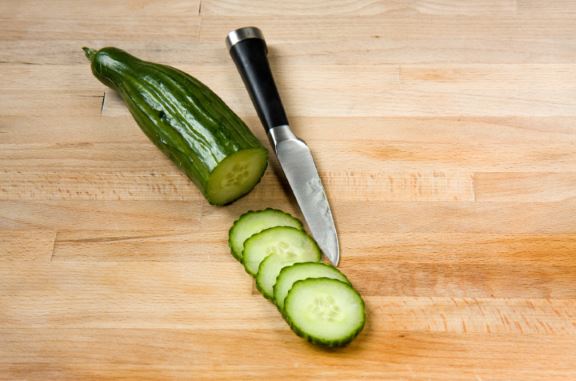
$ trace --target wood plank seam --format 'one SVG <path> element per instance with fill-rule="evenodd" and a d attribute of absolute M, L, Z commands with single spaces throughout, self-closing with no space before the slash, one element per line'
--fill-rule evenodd
<path fill-rule="evenodd" d="M 103 113 L 104 107 L 106 96 L 106 91 L 103 92 L 103 93 L 101 105 L 100 110 L 100 114 L 102 115 Z"/>
<path fill-rule="evenodd" d="M 52 247 L 52 251 L 50 257 L 49 262 L 52 262 L 54 258 L 56 250 L 56 246 L 57 244 L 59 231 L 56 231 L 54 235 L 54 238 Z"/>

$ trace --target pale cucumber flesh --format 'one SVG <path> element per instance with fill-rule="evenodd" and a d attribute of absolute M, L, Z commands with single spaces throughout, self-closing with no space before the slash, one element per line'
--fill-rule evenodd
<path fill-rule="evenodd" d="M 257 211 L 250 211 L 240 216 L 229 231 L 229 245 L 233 255 L 237 259 L 241 261 L 245 241 L 252 236 L 266 229 L 279 226 L 287 226 L 302 230 L 303 228 L 302 223 L 297 219 L 289 214 L 279 210 L 269 208 Z"/>
<path fill-rule="evenodd" d="M 348 284 L 335 279 L 323 278 L 313 278 L 297 281 L 293 286 L 285 300 L 284 315 L 287 321 L 295 333 L 313 343 L 325 346 L 332 347 L 345 345 L 357 336 L 365 324 L 365 308 L 361 296 Z"/>
<path fill-rule="evenodd" d="M 274 286 L 277 280 L 278 275 L 284 267 L 289 266 L 295 263 L 304 262 L 316 262 L 321 260 L 321 254 L 320 250 L 309 250 L 297 253 L 298 252 L 292 252 L 288 251 L 278 251 L 265 258 L 260 265 L 256 278 L 256 284 L 259 291 L 268 299 L 273 299 L 274 293 Z"/>
<path fill-rule="evenodd" d="M 273 289 L 274 302 L 282 312 L 284 304 L 284 301 L 287 295 L 294 283 L 300 280 L 311 278 L 320 278 L 322 277 L 336 279 L 344 282 L 349 283 L 348 279 L 336 268 L 327 264 L 319 262 L 307 262 L 303 263 L 296 263 L 290 266 L 284 267 L 279 274 Z"/>
<path fill-rule="evenodd" d="M 209 177 L 206 189 L 206 197 L 212 203 L 218 205 L 225 205 L 241 197 L 251 191 L 261 179 L 267 166 L 267 154 L 266 150 L 257 148 L 239 151 L 229 156 L 220 163 L 214 170 Z"/>
<path fill-rule="evenodd" d="M 270 255 L 281 255 L 290 258 L 308 258 L 311 252 L 314 255 L 321 255 L 318 247 L 314 240 L 304 232 L 296 228 L 281 226 L 267 229 L 249 238 L 244 244 L 244 248 L 242 261 L 247 272 L 254 276 L 257 274 L 260 265 L 264 259 Z"/>

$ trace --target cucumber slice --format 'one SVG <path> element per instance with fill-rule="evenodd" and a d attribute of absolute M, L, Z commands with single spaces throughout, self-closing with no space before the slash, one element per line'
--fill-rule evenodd
<path fill-rule="evenodd" d="M 299 220 L 287 213 L 279 210 L 269 208 L 263 210 L 246 212 L 235 221 L 229 232 L 229 238 L 228 243 L 233 255 L 237 260 L 242 261 L 242 254 L 245 241 L 253 235 L 271 227 L 282 226 L 290 226 L 302 230 L 303 226 Z"/>
<path fill-rule="evenodd" d="M 321 260 L 321 250 L 317 247 L 300 252 L 299 252 L 288 249 L 284 251 L 280 250 L 266 257 L 260 264 L 256 278 L 256 284 L 257 288 L 267 299 L 274 299 L 274 287 L 277 281 L 277 278 L 282 269 L 295 263 L 304 262 L 316 262 Z"/>
<path fill-rule="evenodd" d="M 349 284 L 350 283 L 346 277 L 339 270 L 332 266 L 321 262 L 307 262 L 303 263 L 296 263 L 290 266 L 284 267 L 279 274 L 276 280 L 273 291 L 274 299 L 275 303 L 282 312 L 285 298 L 295 282 L 305 279 L 312 278 L 319 278 L 324 277 L 339 280 Z"/>
<path fill-rule="evenodd" d="M 366 316 L 364 303 L 360 295 L 348 284 L 335 279 L 323 278 L 314 278 L 296 281 L 285 300 L 284 312 L 286 320 L 296 334 L 315 344 L 330 347 L 334 347 L 346 345 L 356 337 L 365 325 Z"/>
<path fill-rule="evenodd" d="M 280 226 L 267 229 L 259 233 L 254 235 L 244 242 L 243 263 L 247 272 L 254 276 L 258 273 L 259 266 L 264 259 L 270 255 L 278 254 L 282 257 L 291 258 L 315 258 L 320 255 L 320 250 L 313 239 L 304 232 L 296 228 Z"/>

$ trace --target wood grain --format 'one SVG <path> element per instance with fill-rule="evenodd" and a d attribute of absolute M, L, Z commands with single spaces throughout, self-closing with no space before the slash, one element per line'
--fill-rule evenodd
<path fill-rule="evenodd" d="M 574 116 L 572 112 L 576 93 L 576 86 L 562 79 L 576 75 L 576 65 L 554 65 L 526 66 L 520 74 L 513 65 L 429 66 L 356 66 L 350 65 L 333 67 L 322 65 L 315 69 L 308 68 L 304 73 L 293 70 L 279 70 L 277 75 L 282 89 L 288 93 L 284 98 L 287 109 L 297 116 L 321 116 L 329 114 L 336 116 L 438 116 L 438 108 L 442 107 L 442 115 L 489 116 Z M 239 98 L 235 94 L 242 93 L 240 80 L 231 78 L 219 83 L 213 80 L 214 76 L 197 69 L 198 77 L 220 94 L 242 115 L 254 115 L 249 99 L 245 97 Z M 114 95 L 107 97 L 103 110 L 105 115 L 121 115 L 127 112 L 120 99 Z M 378 88 L 371 92 L 360 91 L 374 81 L 378 81 Z M 232 75 L 232 66 L 219 69 Z M 326 92 L 322 98 L 316 97 L 321 88 Z M 354 97 L 348 97 L 349 91 L 354 91 Z"/>
<path fill-rule="evenodd" d="M 572 199 L 576 197 L 576 174 L 572 173 L 540 173 L 536 172 L 522 173 L 517 173 L 505 172 L 503 173 L 479 173 L 475 175 L 474 180 L 475 193 L 477 200 L 491 201 L 506 200 L 513 199 L 517 201 L 539 201 L 560 202 L 566 200 Z"/>
<path fill-rule="evenodd" d="M 547 2 L 544 4 L 536 0 L 517 0 L 517 13 L 531 15 L 557 15 L 555 16 L 563 15 L 568 16 L 576 14 L 576 7 L 573 2 L 562 0 L 554 0 Z"/>
<path fill-rule="evenodd" d="M 158 201 L 121 201 L 92 202 L 88 201 L 56 201 L 34 202 L 0 201 L 0 229 L 17 230 L 32 228 L 51 229 L 64 229 L 68 228 L 77 229 L 121 229 L 136 225 L 143 229 L 154 229 L 163 224 L 179 224 L 183 230 L 200 222 L 201 205 L 197 203 L 166 201 L 162 202 Z"/>
<path fill-rule="evenodd" d="M 54 1 L 20 0 L 0 3 L 0 380 L 340 380 L 573 381 L 576 377 L 576 136 L 576 9 L 573 1 L 495 0 L 472 1 L 440 0 L 279 1 L 203 0 Z M 263 142 L 267 139 L 224 44 L 225 33 L 242 25 L 257 25 L 266 33 L 270 60 L 294 130 L 312 149 L 333 208 L 342 249 L 341 268 L 366 299 L 369 324 L 355 342 L 340 351 L 324 351 L 295 337 L 272 304 L 261 297 L 226 245 L 230 224 L 246 210 L 273 206 L 301 216 L 274 160 L 262 181 L 248 196 L 225 208 L 208 205 L 191 182 L 150 143 L 131 118 L 120 98 L 93 77 L 80 47 L 117 46 L 146 59 L 179 67 L 208 84 L 240 115 Z"/>
<path fill-rule="evenodd" d="M 239 14 L 248 15 L 300 16 L 319 15 L 345 15 L 349 16 L 395 14 L 462 15 L 504 15 L 508 14 L 513 15 L 516 11 L 516 2 L 511 0 L 501 1 L 463 2 L 452 0 L 406 0 L 378 1 L 370 0 L 352 1 L 346 0 L 309 2 L 302 0 L 285 3 L 278 3 L 272 10 L 264 0 L 254 1 L 247 4 L 237 0 L 208 0 L 202 2 L 201 15 L 235 16 Z"/>
<path fill-rule="evenodd" d="M 3 40 L 48 40 L 52 39 L 74 41 L 78 43 L 94 37 L 115 40 L 151 38 L 169 34 L 173 38 L 192 36 L 197 34 L 199 30 L 200 19 L 195 17 L 199 10 L 199 1 L 172 1 L 167 6 L 157 1 L 150 2 L 129 0 L 121 3 L 108 0 L 92 3 L 83 1 L 81 6 L 75 5 L 69 1 L 63 0 L 51 1 L 49 5 L 40 0 L 27 0 L 14 4 L 4 2 L 0 6 L 0 14 L 4 15 L 4 22 L 0 23 L 0 34 Z M 166 17 L 170 18 L 171 22 L 165 22 Z"/>
<path fill-rule="evenodd" d="M 141 378 L 151 380 L 162 378 L 194 378 L 210 369 L 210 378 L 221 379 L 253 378 L 257 379 L 278 378 L 289 376 L 329 380 L 338 377 L 355 380 L 360 379 L 359 372 L 366 376 L 385 380 L 416 379 L 445 380 L 447 370 L 454 373 L 453 380 L 465 380 L 483 378 L 502 380 L 518 377 L 528 380 L 537 380 L 552 376 L 560 380 L 568 380 L 573 376 L 572 367 L 574 362 L 572 337 L 555 337 L 524 335 L 513 338 L 505 335 L 467 335 L 420 333 L 387 333 L 373 332 L 344 350 L 337 352 L 325 352 L 309 346 L 302 346 L 294 335 L 285 330 L 260 330 L 245 332 L 234 330 L 206 331 L 192 330 L 58 329 L 51 330 L 49 334 L 43 329 L 2 330 L 8 345 L 2 347 L 1 366 L 17 375 L 55 375 L 62 374 L 66 377 L 116 379 Z M 262 346 L 278 348 L 272 355 L 254 351 L 252 341 L 259 341 Z M 533 361 L 535 347 L 550 355 L 551 361 Z M 64 339 L 53 340 L 54 334 Z M 284 356 L 291 358 L 288 365 Z M 109 349 L 112 342 L 115 349 Z"/>
<path fill-rule="evenodd" d="M 54 247 L 56 235 L 56 231 L 36 229 L 29 229 L 25 230 L 0 230 L 0 263 L 5 262 L 35 261 L 48 262 L 51 260 L 54 253 Z"/>
<path fill-rule="evenodd" d="M 83 2 L 81 7 L 77 6 L 71 6 L 70 0 L 54 0 L 50 2 L 48 10 L 44 7 L 45 3 L 41 0 L 22 0 L 15 3 L 4 2 L 0 4 L 0 12 L 5 15 L 9 14 L 13 17 L 17 17 L 21 19 L 40 18 L 47 19 L 52 16 L 60 16 L 63 20 L 92 18 L 103 17 L 114 18 L 132 16 L 137 19 L 141 16 L 158 16 L 171 17 L 181 15 L 188 12 L 198 12 L 199 2 L 191 0 L 174 0 L 170 2 L 133 0 L 127 0 L 122 2 L 118 2 L 113 0 L 101 0 L 97 2 Z"/>
<path fill-rule="evenodd" d="M 358 167 L 373 173 L 393 173 L 400 170 L 416 172 L 415 167 L 429 173 L 437 172 L 440 177 L 442 173 L 491 172 L 500 172 L 504 171 L 521 172 L 531 171 L 542 172 L 571 172 L 576 162 L 576 155 L 572 143 L 543 145 L 536 146 L 528 144 L 476 144 L 472 142 L 448 143 L 400 143 L 377 139 L 366 141 L 358 139 L 344 141 L 336 140 L 308 139 L 309 145 L 318 151 L 317 158 L 322 172 L 352 172 Z M 126 169 L 145 171 L 167 171 L 174 166 L 148 142 L 106 143 L 83 142 L 85 143 L 69 143 L 4 145 L 0 157 L 0 162 L 7 167 L 32 170 L 39 165 L 46 169 L 56 170 L 80 168 L 110 172 L 112 167 L 120 171 Z M 500 157 L 498 161 L 492 160 L 496 156 Z"/>
<path fill-rule="evenodd" d="M 339 141 L 360 140 L 359 135 L 369 141 L 376 139 L 397 143 L 434 143 L 451 144 L 471 142 L 478 144 L 514 144 L 551 145 L 576 142 L 576 118 L 569 117 L 403 117 L 290 117 L 292 127 L 307 139 L 314 139 L 318 141 Z M 144 135 L 139 131 L 131 117 L 126 115 L 109 118 L 85 115 L 60 117 L 56 116 L 0 116 L 0 131 L 2 138 L 0 144 L 11 144 L 70 143 L 89 145 L 85 143 L 149 143 Z M 266 137 L 255 116 L 243 116 L 245 120 L 255 134 L 264 141 Z M 48 136 L 46 130 L 52 131 Z"/>
<path fill-rule="evenodd" d="M 367 232 L 351 233 L 342 238 L 343 251 L 354 258 L 353 263 L 373 263 L 380 261 L 387 263 L 408 264 L 434 263 L 447 265 L 464 264 L 471 266 L 486 264 L 509 266 L 520 265 L 529 265 L 536 268 L 542 265 L 550 264 L 563 266 L 572 264 L 572 254 L 576 249 L 576 234 L 543 234 L 525 233 L 517 234 L 479 233 L 458 233 L 453 231 L 445 233 L 418 233 L 412 232 L 375 235 Z"/>

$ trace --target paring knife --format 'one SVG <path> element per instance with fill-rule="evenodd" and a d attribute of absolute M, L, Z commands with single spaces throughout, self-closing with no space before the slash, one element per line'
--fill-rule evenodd
<path fill-rule="evenodd" d="M 248 91 L 280 164 L 311 232 L 324 254 L 335 266 L 339 263 L 340 255 L 337 234 L 330 206 L 310 150 L 304 141 L 295 136 L 289 127 L 287 117 L 274 81 L 267 57 L 267 47 L 261 30 L 255 27 L 245 27 L 230 32 L 226 39 L 227 46 Z"/>

